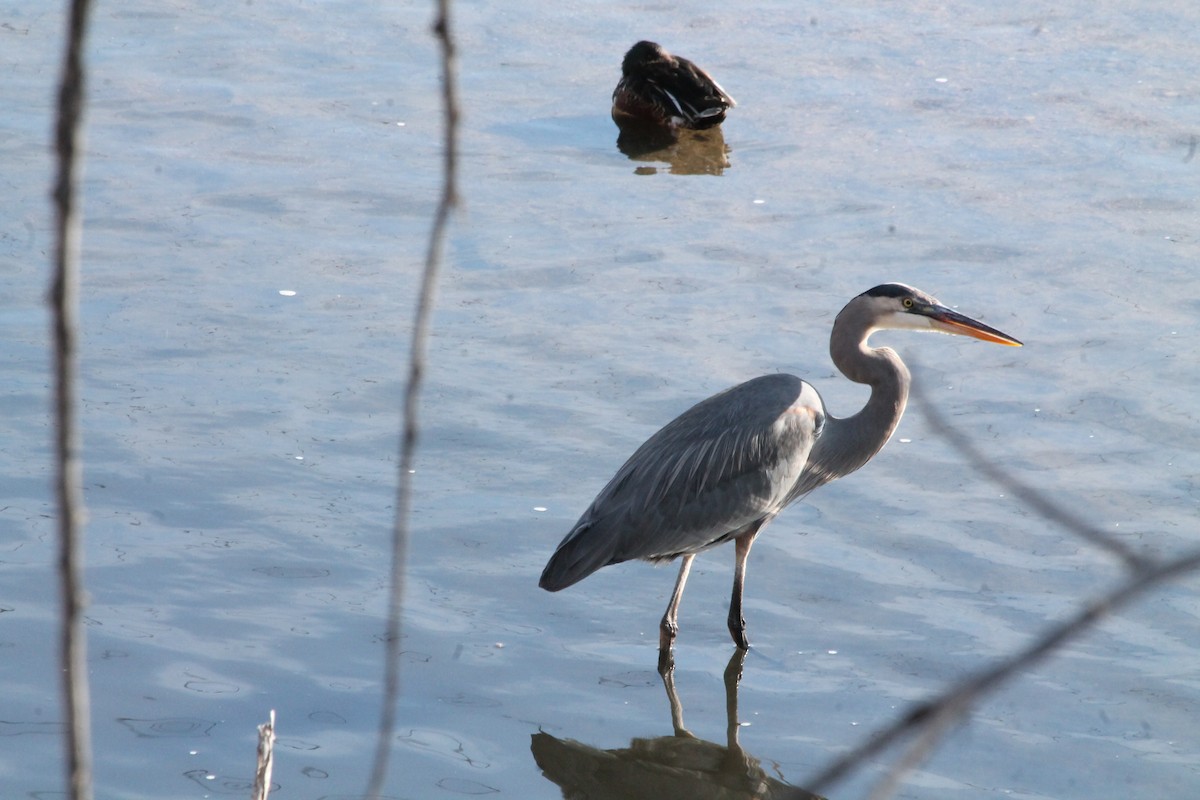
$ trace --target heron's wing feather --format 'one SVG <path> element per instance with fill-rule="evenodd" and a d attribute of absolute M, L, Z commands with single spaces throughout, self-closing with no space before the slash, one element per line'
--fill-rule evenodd
<path fill-rule="evenodd" d="M 793 375 L 771 375 L 749 381 L 699 403 L 653 435 L 626 461 L 564 539 L 543 574 L 543 583 L 569 585 L 607 564 L 633 559 L 665 559 L 702 550 L 736 535 L 746 525 L 779 512 L 800 475 L 826 418 L 816 390 Z"/>

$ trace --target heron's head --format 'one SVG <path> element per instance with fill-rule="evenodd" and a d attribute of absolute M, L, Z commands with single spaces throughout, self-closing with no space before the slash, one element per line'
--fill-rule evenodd
<path fill-rule="evenodd" d="M 853 313 L 868 332 L 883 329 L 928 330 L 973 337 L 984 341 L 1011 346 L 1022 346 L 1020 341 L 998 330 L 946 307 L 935 298 L 916 288 L 898 283 L 887 283 L 875 287 L 853 299 L 841 314 Z"/>

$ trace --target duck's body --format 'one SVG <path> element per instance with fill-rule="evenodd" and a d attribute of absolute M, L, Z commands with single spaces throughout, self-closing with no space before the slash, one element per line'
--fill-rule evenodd
<path fill-rule="evenodd" d="M 622 63 L 622 77 L 613 93 L 612 116 L 616 124 L 623 129 L 632 126 L 665 128 L 670 130 L 711 128 L 724 121 L 727 109 L 736 106 L 734 99 L 705 71 L 686 58 L 674 56 L 654 42 L 640 41 L 627 52 Z"/>

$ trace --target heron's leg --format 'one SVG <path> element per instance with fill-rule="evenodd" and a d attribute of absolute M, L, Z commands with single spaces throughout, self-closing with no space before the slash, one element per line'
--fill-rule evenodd
<path fill-rule="evenodd" d="M 738 648 L 745 650 L 749 648 L 749 643 L 746 634 L 746 626 L 742 611 L 742 598 L 747 559 L 754 539 L 758 531 L 757 526 L 755 529 L 738 537 L 734 540 L 735 544 L 735 565 L 734 578 L 728 617 L 728 627 L 734 642 Z"/>
<path fill-rule="evenodd" d="M 678 608 L 691 565 L 695 554 L 683 555 L 680 569 L 670 601 L 660 623 L 660 651 L 670 649 L 677 634 L 678 630 L 677 618 Z"/>

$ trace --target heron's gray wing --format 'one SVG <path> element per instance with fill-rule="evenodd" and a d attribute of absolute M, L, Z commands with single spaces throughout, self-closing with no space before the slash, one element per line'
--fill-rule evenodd
<path fill-rule="evenodd" d="M 564 588 L 605 565 L 632 559 L 664 559 L 699 551 L 727 539 L 752 522 L 778 513 L 802 472 L 811 449 L 823 428 L 825 416 L 820 398 L 812 387 L 793 375 L 764 376 L 739 385 L 697 404 L 653 435 L 626 461 L 560 544 L 542 576 L 543 588 Z"/>

